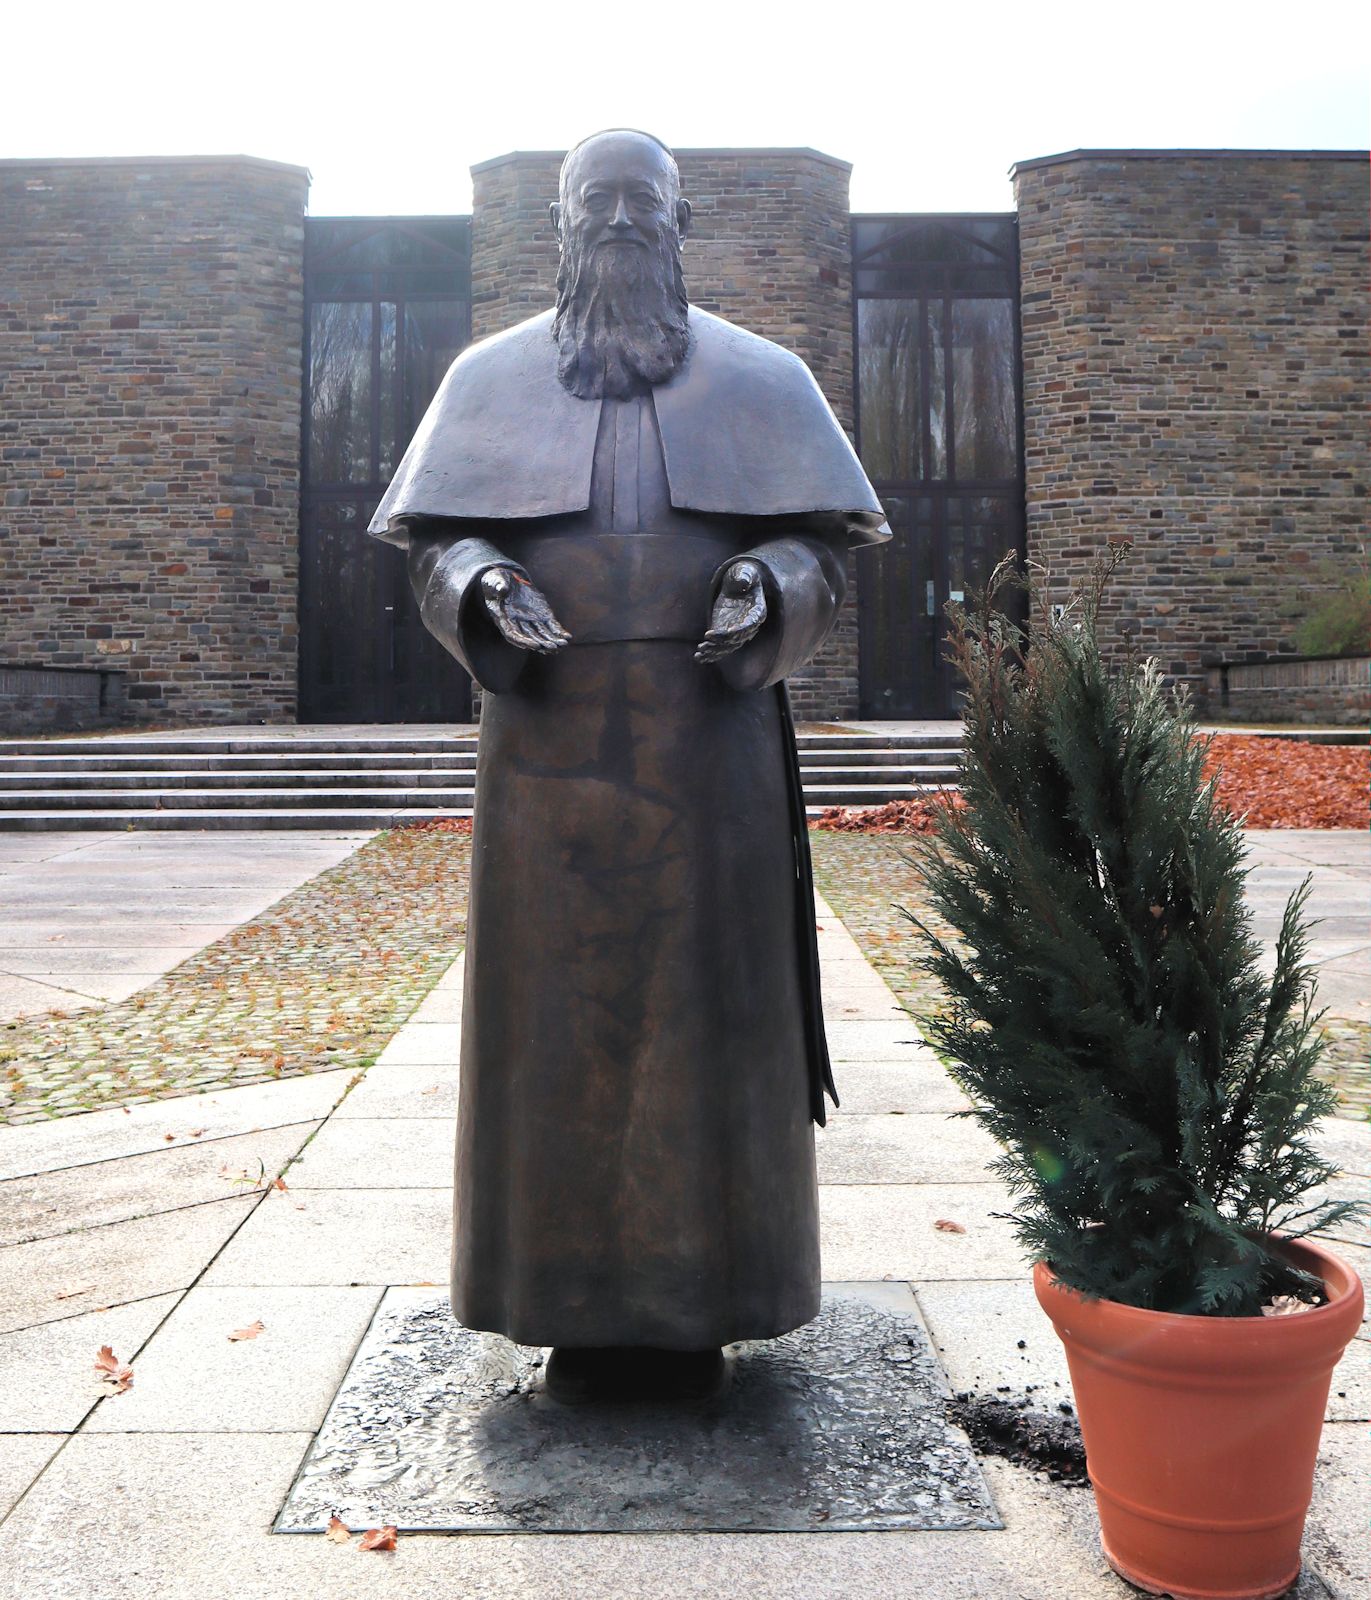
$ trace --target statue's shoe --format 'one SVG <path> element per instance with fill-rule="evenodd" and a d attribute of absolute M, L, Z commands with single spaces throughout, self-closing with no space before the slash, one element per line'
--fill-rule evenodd
<path fill-rule="evenodd" d="M 681 1351 L 642 1347 L 581 1348 L 557 1346 L 548 1358 L 545 1374 L 545 1388 L 550 1397 L 563 1404 L 611 1403 L 618 1402 L 699 1403 L 714 1399 L 727 1388 L 730 1370 L 722 1350 Z"/>

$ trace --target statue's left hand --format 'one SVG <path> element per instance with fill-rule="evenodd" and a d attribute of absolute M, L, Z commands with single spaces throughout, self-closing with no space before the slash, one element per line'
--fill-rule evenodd
<path fill-rule="evenodd" d="M 702 663 L 713 662 L 742 646 L 755 636 L 766 620 L 768 611 L 760 566 L 751 560 L 738 560 L 726 570 L 711 613 L 710 626 L 695 653 L 695 661 Z"/>

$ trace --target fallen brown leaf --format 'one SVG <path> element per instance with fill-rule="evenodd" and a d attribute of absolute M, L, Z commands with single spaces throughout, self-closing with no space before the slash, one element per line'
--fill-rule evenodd
<path fill-rule="evenodd" d="M 96 1285 L 89 1283 L 70 1287 L 56 1292 L 52 1298 L 58 1301 L 76 1297 L 92 1292 Z"/>
<path fill-rule="evenodd" d="M 199 1138 L 203 1136 L 206 1131 L 204 1128 L 191 1131 L 190 1137 L 195 1138 Z"/>
<path fill-rule="evenodd" d="M 174 1133 L 168 1133 L 164 1134 L 164 1140 L 167 1142 L 174 1142 L 176 1137 Z"/>
<path fill-rule="evenodd" d="M 359 1550 L 372 1550 L 395 1551 L 397 1543 L 397 1529 L 393 1524 L 379 1528 L 371 1529 L 364 1533 L 358 1545 Z"/>
<path fill-rule="evenodd" d="M 351 1536 L 350 1529 L 335 1515 L 330 1517 L 326 1532 L 327 1539 L 333 1542 L 342 1544 L 349 1543 Z"/>
<path fill-rule="evenodd" d="M 288 1192 L 288 1186 L 283 1177 L 278 1175 L 273 1181 L 270 1187 L 282 1192 Z"/>
<path fill-rule="evenodd" d="M 964 1226 L 954 1221 L 947 1219 L 937 1219 L 934 1224 L 935 1229 L 948 1233 L 963 1234 L 967 1231 Z"/>
<path fill-rule="evenodd" d="M 131 1387 L 133 1380 L 133 1371 L 131 1367 L 120 1363 L 115 1356 L 111 1346 L 105 1345 L 99 1349 L 93 1368 L 112 1393 L 123 1393 Z"/>
<path fill-rule="evenodd" d="M 233 1331 L 227 1337 L 232 1342 L 256 1339 L 266 1329 L 260 1319 L 247 1326 Z"/>

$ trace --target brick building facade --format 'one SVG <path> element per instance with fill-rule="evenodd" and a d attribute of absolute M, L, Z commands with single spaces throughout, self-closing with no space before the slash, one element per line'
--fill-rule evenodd
<path fill-rule="evenodd" d="M 1344 582 L 1365 549 L 1371 407 L 1366 156 L 1358 153 L 1081 151 L 1018 164 L 1014 171 L 1020 238 L 1027 545 L 1064 589 L 1108 539 L 1126 536 L 1134 546 L 1108 601 L 1116 635 L 1206 696 L 1205 664 L 1289 652 L 1293 628 L 1319 596 Z"/>
<path fill-rule="evenodd" d="M 0 664 L 11 669 L 114 668 L 117 698 L 133 721 L 290 721 L 295 711 L 297 542 L 300 453 L 303 214 L 309 177 L 303 169 L 246 158 L 0 162 L 0 587 L 6 596 L 0 626 Z"/>
<path fill-rule="evenodd" d="M 85 721 L 287 722 L 296 716 L 302 391 L 306 172 L 276 163 L 228 157 L 0 163 L 0 583 L 0 720 L 52 719 L 66 672 L 82 684 Z M 1022 387 L 1027 548 L 1066 583 L 1111 536 L 1129 536 L 1136 550 L 1113 602 L 1118 631 L 1204 695 L 1206 662 L 1288 652 L 1299 613 L 1362 562 L 1371 374 L 1364 304 L 1368 251 L 1365 156 L 1284 152 L 1075 152 L 1017 166 Z M 682 185 L 697 207 L 684 261 L 692 300 L 794 349 L 809 363 L 845 426 L 855 426 L 853 268 L 847 165 L 811 150 L 681 150 Z M 475 167 L 469 297 L 474 338 L 499 330 L 551 304 L 557 250 L 547 215 L 561 157 L 545 152 L 504 155 Z M 858 698 L 863 615 L 855 596 L 870 556 L 853 560 L 853 596 L 820 660 L 793 687 L 802 716 L 833 720 L 873 714 Z M 931 603 L 914 561 L 884 560 L 881 582 L 905 584 L 910 613 Z"/>

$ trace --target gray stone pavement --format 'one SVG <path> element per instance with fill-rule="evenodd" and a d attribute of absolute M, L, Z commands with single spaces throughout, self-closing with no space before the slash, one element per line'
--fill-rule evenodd
<path fill-rule="evenodd" d="M 207 834 L 83 833 L 0 834 L 0 1021 L 57 1009 L 70 1011 L 125 998 L 350 853 L 369 835 L 365 832 L 295 833 L 244 831 Z"/>
<path fill-rule="evenodd" d="M 989 1459 L 985 1473 L 1006 1526 L 1003 1532 L 741 1535 L 407 1536 L 392 1556 L 267 1530 L 386 1287 L 444 1281 L 448 1246 L 448 1180 L 460 1005 L 460 960 L 359 1082 L 331 1073 L 0 1130 L 0 1308 L 0 1537 L 0 1600 L 225 1600 L 375 1600 L 435 1592 L 454 1599 L 686 1600 L 735 1596 L 749 1600 L 1127 1600 L 1098 1553 L 1092 1498 Z M 948 1116 L 964 1103 L 837 918 L 821 906 L 821 949 L 835 1066 L 845 1105 L 819 1137 L 824 1266 L 828 1280 L 909 1282 L 953 1386 L 1056 1399 L 1067 1392 L 1064 1359 L 1028 1288 L 1027 1272 L 999 1212 L 1008 1198 L 984 1167 L 994 1148 L 972 1123 Z M 1298 1594 L 1358 1597 L 1371 1585 L 1366 1537 L 1371 1337 L 1358 1340 L 1336 1375 L 1305 1554 L 1312 1567 Z M 1327 1147 L 1362 1189 L 1371 1175 L 1371 1129 L 1340 1119 L 1325 1131 Z M 136 1373 L 126 1394 L 102 1394 L 90 1364 L 104 1343 Z M 1341 1249 L 1370 1272 L 1371 1247 L 1345 1242 Z M 233 1342 L 229 1333 L 261 1320 L 259 1338 Z"/>
<path fill-rule="evenodd" d="M 1365 830 L 1247 830 L 1244 835 L 1251 856 L 1247 893 L 1254 912 L 1254 932 L 1268 945 L 1274 940 L 1286 899 L 1307 875 L 1314 879 L 1307 911 L 1314 920 L 1309 957 L 1319 972 L 1319 1004 L 1333 1008 L 1339 1016 L 1364 1023 L 1371 1022 L 1371 838 Z"/>

